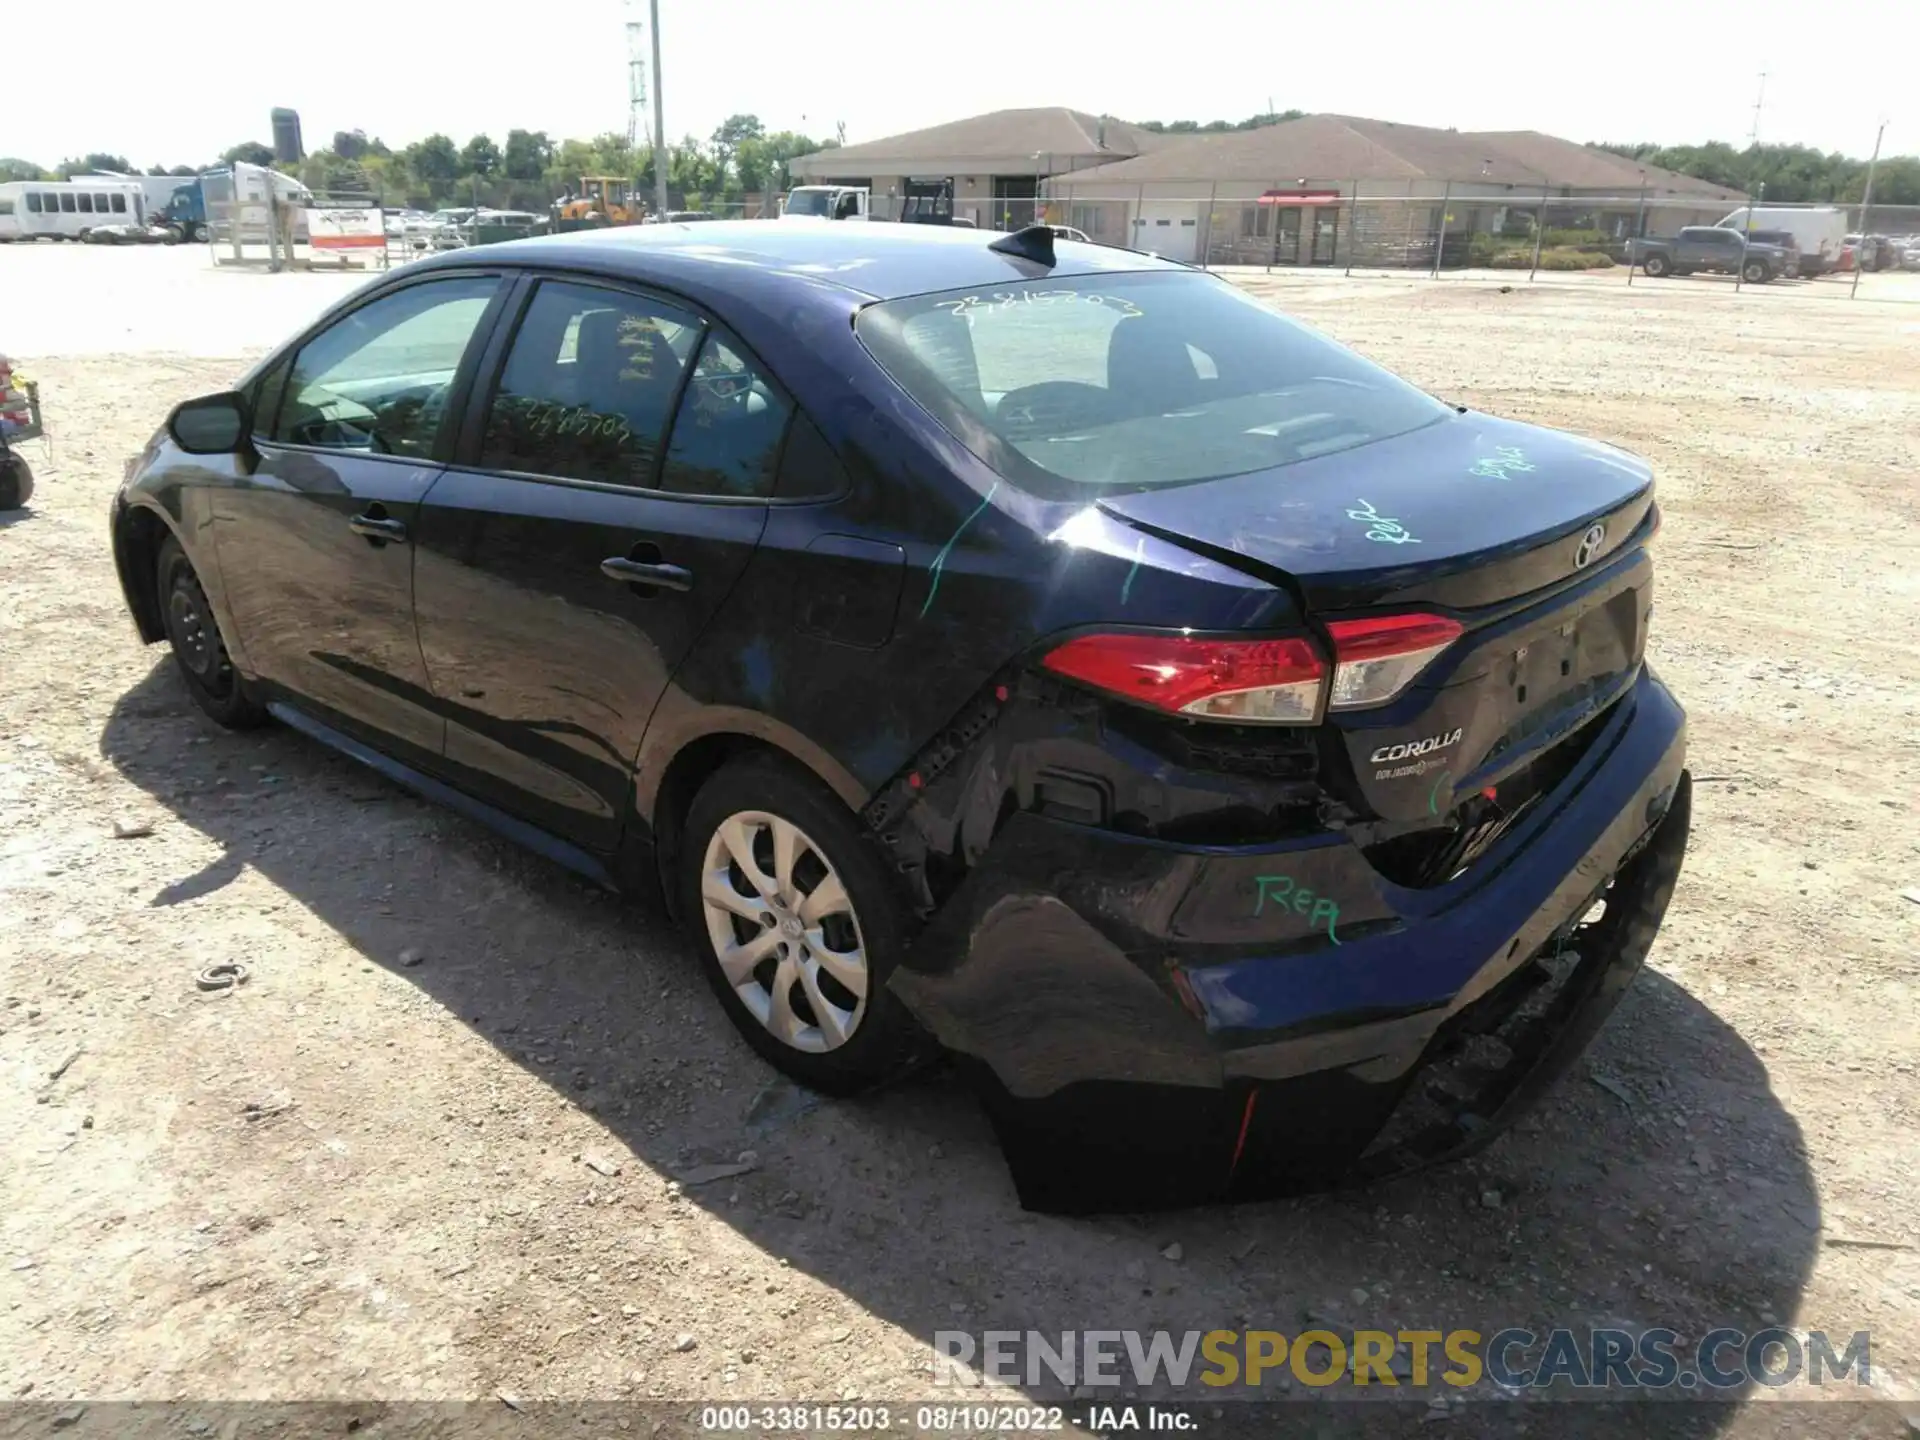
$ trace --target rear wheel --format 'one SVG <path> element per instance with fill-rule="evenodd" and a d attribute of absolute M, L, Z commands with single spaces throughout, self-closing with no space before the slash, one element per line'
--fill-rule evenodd
<path fill-rule="evenodd" d="M 219 725 L 234 729 L 252 728 L 264 723 L 268 715 L 232 664 L 211 605 L 199 579 L 177 540 L 169 535 L 160 548 L 156 566 L 157 598 L 172 653 L 194 702 Z"/>
<path fill-rule="evenodd" d="M 768 1062 L 804 1085 L 835 1095 L 869 1089 L 905 1068 L 925 1042 L 921 1031 L 885 985 L 906 938 L 907 912 L 873 849 L 863 840 L 854 817 L 818 782 L 772 760 L 750 760 L 726 767 L 705 784 L 689 809 L 681 845 L 679 882 L 683 909 L 710 982 L 743 1038 Z"/>
<path fill-rule="evenodd" d="M 0 451 L 0 511 L 17 509 L 27 504 L 33 492 L 34 485 L 32 473 L 25 458 L 10 451 Z"/>
<path fill-rule="evenodd" d="M 1656 253 L 1647 255 L 1642 264 L 1642 269 L 1649 277 L 1660 278 L 1669 274 L 1671 269 L 1670 263 L 1666 256 Z"/>

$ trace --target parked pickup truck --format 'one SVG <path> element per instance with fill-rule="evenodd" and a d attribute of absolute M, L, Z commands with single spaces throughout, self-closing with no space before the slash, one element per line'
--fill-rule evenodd
<path fill-rule="evenodd" d="M 1628 241 L 1629 259 L 1639 264 L 1648 276 L 1685 275 L 1699 271 L 1741 275 L 1749 283 L 1764 283 L 1788 272 L 1790 255 L 1783 248 L 1750 240 L 1735 231 L 1707 226 L 1684 227 L 1673 238 L 1633 238 Z"/>

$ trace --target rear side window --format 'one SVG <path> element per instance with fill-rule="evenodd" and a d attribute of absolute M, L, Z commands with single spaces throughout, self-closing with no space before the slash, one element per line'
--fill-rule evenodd
<path fill-rule="evenodd" d="M 777 461 L 792 409 L 784 395 L 719 334 L 707 335 L 675 420 L 661 488 L 678 493 L 765 498 L 773 492 Z"/>
<path fill-rule="evenodd" d="M 0 215 L 13 215 L 15 212 L 15 202 L 10 198 L 0 198 Z"/>
<path fill-rule="evenodd" d="M 1014 483 L 1043 497 L 1070 500 L 1278 467 L 1407 433 L 1446 416 L 1449 408 L 1386 371 L 1214 277 L 1185 271 L 1128 273 L 1026 282 L 991 291 L 922 295 L 869 306 L 858 317 L 855 332 L 884 369 L 979 457 Z"/>
<path fill-rule="evenodd" d="M 456 277 L 407 286 L 351 311 L 308 342 L 296 356 L 270 435 L 282 443 L 419 458 L 431 456 L 458 366 L 499 285 L 492 277 Z"/>
<path fill-rule="evenodd" d="M 540 284 L 516 334 L 488 410 L 479 464 L 484 468 L 554 476 L 653 489 L 671 416 L 702 330 L 699 318 L 650 297 L 550 280 Z"/>

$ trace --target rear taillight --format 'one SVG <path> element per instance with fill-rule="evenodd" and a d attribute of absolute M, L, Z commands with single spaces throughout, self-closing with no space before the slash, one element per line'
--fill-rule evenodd
<path fill-rule="evenodd" d="M 1308 638 L 1218 639 L 1179 634 L 1094 634 L 1077 637 L 1046 654 L 1043 663 L 1050 670 L 1130 700 L 1185 717 L 1248 724 L 1316 724 L 1325 709 L 1349 710 L 1382 704 L 1394 698 L 1463 632 L 1458 622 L 1426 613 L 1334 621 L 1327 628 L 1336 648 L 1331 687 L 1327 685 L 1328 666 L 1319 648 Z"/>
<path fill-rule="evenodd" d="M 1130 700 L 1185 717 L 1248 724 L 1314 724 L 1319 719 L 1327 665 L 1311 640 L 1299 637 L 1256 639 L 1212 639 L 1176 634 L 1096 634 L 1077 637 L 1046 654 L 1043 663 L 1050 670 Z"/>
<path fill-rule="evenodd" d="M 1335 647 L 1336 662 L 1329 709 L 1346 710 L 1378 705 L 1393 699 L 1463 632 L 1461 624 L 1446 618 L 1423 613 L 1332 621 L 1327 627 Z"/>

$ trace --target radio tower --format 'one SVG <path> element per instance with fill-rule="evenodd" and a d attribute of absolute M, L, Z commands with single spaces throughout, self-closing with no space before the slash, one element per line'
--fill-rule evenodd
<path fill-rule="evenodd" d="M 630 152 L 636 147 L 643 135 L 651 149 L 652 136 L 646 113 L 648 96 L 645 24 L 641 16 L 640 0 L 625 0 L 626 19 L 625 24 L 629 85 L 629 111 L 626 139 Z"/>

